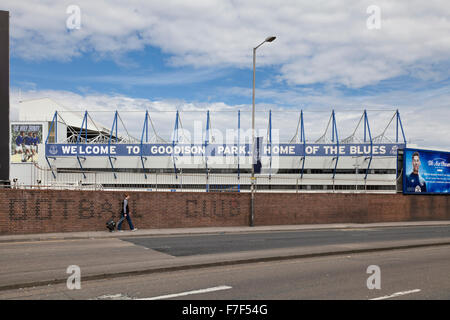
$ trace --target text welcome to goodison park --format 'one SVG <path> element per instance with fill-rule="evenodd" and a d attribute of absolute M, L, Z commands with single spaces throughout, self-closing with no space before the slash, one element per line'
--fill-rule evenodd
<path fill-rule="evenodd" d="M 46 156 L 52 157 L 77 156 L 187 156 L 251 156 L 252 150 L 251 144 L 231 144 L 226 145 L 218 144 L 198 145 L 192 144 L 145 144 L 45 144 Z M 372 144 L 367 144 L 271 144 L 267 144 L 261 145 L 257 152 L 262 156 L 374 156 L 397 156 L 397 150 L 403 148 L 405 144 Z"/>

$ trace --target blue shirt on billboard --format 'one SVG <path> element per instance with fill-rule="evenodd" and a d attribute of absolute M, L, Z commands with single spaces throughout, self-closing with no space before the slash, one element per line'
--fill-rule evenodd
<path fill-rule="evenodd" d="M 427 192 L 426 183 L 424 179 L 418 174 L 411 172 L 410 174 L 406 176 L 406 191 L 409 192 Z"/>
<path fill-rule="evenodd" d="M 25 145 L 32 145 L 32 137 L 28 136 L 25 136 L 24 141 L 25 141 Z"/>
<path fill-rule="evenodd" d="M 19 146 L 24 143 L 24 139 L 20 134 L 18 137 L 17 135 L 16 142 L 15 140 L 17 146 Z"/>

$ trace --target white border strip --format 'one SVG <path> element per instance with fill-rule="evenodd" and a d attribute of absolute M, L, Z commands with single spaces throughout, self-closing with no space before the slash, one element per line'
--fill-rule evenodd
<path fill-rule="evenodd" d="M 174 294 L 167 295 L 148 298 L 135 299 L 138 300 L 155 300 L 172 298 L 177 297 L 190 295 L 194 294 L 198 294 L 211 292 L 230 289 L 233 287 L 223 285 L 225 286 L 220 286 L 203 289 L 185 292 Z"/>
<path fill-rule="evenodd" d="M 414 289 L 414 290 L 399 292 L 393 294 L 388 296 L 384 296 L 376 298 L 370 299 L 368 300 L 382 300 L 392 298 L 409 294 L 418 292 L 422 291 L 419 289 Z"/>

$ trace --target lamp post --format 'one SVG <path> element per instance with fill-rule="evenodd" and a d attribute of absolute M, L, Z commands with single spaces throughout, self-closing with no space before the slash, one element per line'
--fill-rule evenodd
<path fill-rule="evenodd" d="M 255 144 L 255 84 L 256 62 L 256 50 L 262 45 L 266 42 L 271 42 L 276 39 L 275 35 L 270 37 L 267 37 L 264 41 L 254 48 L 253 49 L 253 82 L 252 105 L 252 156 L 251 191 L 251 209 L 250 226 L 254 226 L 254 200 L 255 178 L 254 164 L 253 162 L 254 158 Z"/>

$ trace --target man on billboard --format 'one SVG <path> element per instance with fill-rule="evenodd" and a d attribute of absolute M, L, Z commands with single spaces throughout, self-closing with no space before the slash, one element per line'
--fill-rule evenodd
<path fill-rule="evenodd" d="M 26 155 L 25 161 L 28 161 L 33 155 L 32 151 L 32 147 L 33 141 L 32 132 L 28 132 L 28 134 L 24 139 L 24 145 L 25 149 L 24 151 Z"/>
<path fill-rule="evenodd" d="M 33 156 L 33 157 L 36 156 L 36 155 L 38 151 L 38 145 L 40 142 L 39 137 L 38 137 L 36 132 L 33 132 L 32 139 L 32 144 L 31 148 Z"/>
<path fill-rule="evenodd" d="M 20 131 L 20 133 L 17 137 L 15 141 L 15 145 L 14 154 L 23 154 L 24 152 L 24 132 L 22 131 Z M 22 162 L 24 158 L 24 155 L 22 155 Z"/>
<path fill-rule="evenodd" d="M 412 158 L 412 165 L 413 169 L 411 173 L 406 176 L 406 191 L 409 192 L 427 192 L 426 183 L 424 179 L 419 175 L 419 169 L 421 164 L 420 160 L 420 156 L 418 152 L 417 151 L 413 153 Z"/>

